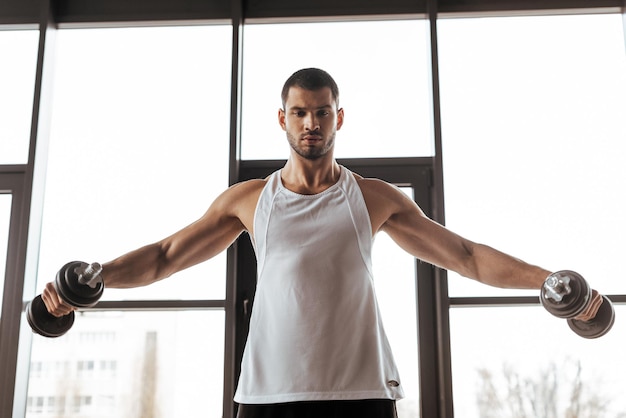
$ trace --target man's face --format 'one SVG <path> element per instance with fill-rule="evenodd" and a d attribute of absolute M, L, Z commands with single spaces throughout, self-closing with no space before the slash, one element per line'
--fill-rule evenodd
<path fill-rule="evenodd" d="M 332 96 L 330 88 L 323 88 L 319 90 L 312 91 L 296 87 L 291 87 L 288 94 L 284 109 L 279 110 L 279 122 L 286 135 L 292 150 L 302 157 L 311 160 L 318 159 L 326 155 L 333 156 L 328 152 L 333 149 L 336 132 L 341 128 L 343 121 L 343 109 L 337 109 L 337 105 Z"/>

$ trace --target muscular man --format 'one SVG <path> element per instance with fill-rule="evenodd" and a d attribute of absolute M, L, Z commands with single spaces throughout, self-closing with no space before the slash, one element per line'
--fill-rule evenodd
<path fill-rule="evenodd" d="M 249 233 L 255 248 L 258 265 L 258 277 L 254 308 L 235 401 L 240 402 L 239 417 L 325 416 L 395 417 L 395 401 L 403 396 L 402 386 L 380 318 L 372 284 L 371 249 L 375 234 L 383 230 L 402 248 L 417 258 L 492 286 L 539 289 L 551 272 L 455 234 L 428 218 L 416 204 L 396 187 L 380 180 L 363 178 L 338 164 L 333 155 L 336 132 L 343 126 L 344 112 L 339 106 L 339 90 L 331 76 L 318 68 L 296 71 L 286 82 L 282 92 L 283 108 L 278 111 L 278 122 L 286 134 L 290 147 L 290 157 L 284 167 L 267 178 L 247 181 L 234 185 L 221 194 L 199 220 L 163 240 L 140 248 L 103 265 L 103 277 L 106 288 L 123 288 L 145 286 L 212 257 L 226 249 L 244 230 Z M 49 311 L 58 316 L 69 313 L 72 308 L 61 302 L 50 282 L 41 295 Z M 602 299 L 596 294 L 594 302 L 579 318 L 585 320 L 594 316 Z"/>

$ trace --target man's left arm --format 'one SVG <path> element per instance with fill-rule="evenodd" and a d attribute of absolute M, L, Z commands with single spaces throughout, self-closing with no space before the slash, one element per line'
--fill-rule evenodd
<path fill-rule="evenodd" d="M 453 232 L 427 217 L 418 205 L 398 188 L 381 180 L 371 179 L 360 179 L 360 185 L 371 220 L 373 233 L 384 231 L 403 249 L 418 259 L 448 270 L 454 271 L 465 277 L 477 280 L 488 285 L 507 288 L 540 288 L 543 282 L 551 272 L 545 269 L 530 264 L 488 246 L 471 241 Z"/>
<path fill-rule="evenodd" d="M 551 271 L 524 261 L 484 244 L 477 243 L 462 237 L 430 219 L 416 206 L 393 214 L 381 228 L 402 248 L 417 258 L 443 268 L 488 285 L 502 288 L 539 289 Z"/>
<path fill-rule="evenodd" d="M 540 289 L 547 278 L 552 272 L 546 269 L 526 262 L 489 246 L 471 241 L 453 232 L 427 217 L 415 202 L 396 187 L 378 180 L 364 180 L 361 187 L 371 217 L 373 232 L 384 231 L 403 249 L 418 259 L 478 281 L 487 285 L 503 288 L 528 289 Z M 594 290 L 592 303 L 576 318 L 586 320 L 594 317 L 602 301 L 602 297 Z"/>

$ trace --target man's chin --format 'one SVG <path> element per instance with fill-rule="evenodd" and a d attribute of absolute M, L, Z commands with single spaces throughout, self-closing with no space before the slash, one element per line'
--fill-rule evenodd
<path fill-rule="evenodd" d="M 327 154 L 328 150 L 321 150 L 313 147 L 309 148 L 303 148 L 297 147 L 299 148 L 293 148 L 296 153 L 303 158 L 309 160 L 313 161 L 319 159 L 323 157 Z"/>

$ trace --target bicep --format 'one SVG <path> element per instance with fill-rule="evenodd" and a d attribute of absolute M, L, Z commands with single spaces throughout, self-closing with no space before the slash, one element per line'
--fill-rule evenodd
<path fill-rule="evenodd" d="M 168 275 L 207 260 L 227 249 L 238 236 L 246 229 L 236 212 L 232 210 L 232 197 L 226 194 L 218 197 L 200 219 L 159 242 L 162 256 L 161 263 L 167 267 Z"/>
<path fill-rule="evenodd" d="M 164 250 L 163 254 L 166 259 L 176 262 L 176 270 L 180 270 L 213 257 L 228 248 L 236 238 L 240 235 L 243 230 L 241 223 L 236 218 L 228 218 L 206 219 L 203 218 L 192 224 L 162 241 Z"/>
<path fill-rule="evenodd" d="M 443 268 L 461 272 L 467 268 L 467 263 L 471 262 L 473 243 L 447 229 L 443 226 L 427 217 L 415 202 L 411 201 L 402 203 L 397 211 L 391 214 L 381 229 L 385 232 L 402 248 L 416 258 Z"/>
<path fill-rule="evenodd" d="M 460 236 L 427 217 L 415 203 L 407 197 L 403 201 L 390 194 L 387 216 L 381 228 L 401 247 L 415 257 L 442 268 L 456 272 L 465 277 L 471 278 L 493 286 L 523 288 L 539 288 L 549 271 L 529 264 L 486 245 L 473 242 Z"/>
<path fill-rule="evenodd" d="M 410 254 L 419 259 L 437 266 L 459 272 L 467 272 L 472 269 L 474 244 L 454 233 L 427 217 L 418 205 L 409 197 L 398 188 L 388 183 L 373 179 L 363 179 L 360 184 L 370 215 L 372 226 L 374 232 L 381 231 L 385 232 L 402 248 Z"/>

